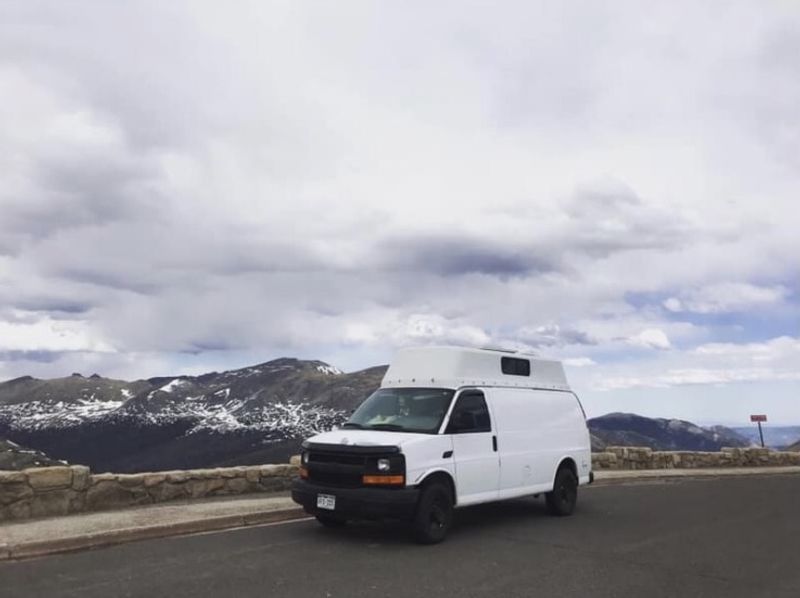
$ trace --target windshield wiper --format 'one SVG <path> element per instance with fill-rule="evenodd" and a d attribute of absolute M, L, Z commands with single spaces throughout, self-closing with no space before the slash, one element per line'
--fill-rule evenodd
<path fill-rule="evenodd" d="M 363 429 L 365 427 L 360 424 L 353 422 L 346 422 L 340 427 L 344 428 L 348 428 Z"/>
<path fill-rule="evenodd" d="M 402 426 L 396 424 L 382 423 L 372 424 L 369 428 L 377 430 L 396 431 L 404 431 L 407 429 Z"/>

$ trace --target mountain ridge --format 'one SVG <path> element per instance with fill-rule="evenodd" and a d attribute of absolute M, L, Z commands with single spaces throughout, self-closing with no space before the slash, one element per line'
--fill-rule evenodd
<path fill-rule="evenodd" d="M 717 451 L 724 447 L 746 447 L 751 445 L 750 441 L 733 430 L 723 426 L 702 427 L 685 420 L 661 418 L 651 418 L 629 413 L 614 412 L 599 417 L 586 420 L 593 438 L 593 450 L 600 450 L 605 446 L 615 445 L 628 446 L 643 446 L 658 450 L 682 450 Z"/>

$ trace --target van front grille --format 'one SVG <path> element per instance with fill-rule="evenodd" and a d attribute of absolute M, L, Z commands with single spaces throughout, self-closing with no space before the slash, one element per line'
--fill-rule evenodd
<path fill-rule="evenodd" d="M 313 447 L 307 450 L 307 459 L 308 480 L 321 485 L 343 488 L 355 488 L 361 486 L 364 474 L 377 474 L 376 465 L 379 458 L 389 458 L 404 470 L 404 461 L 401 456 L 396 453 L 387 453 L 383 451 L 371 453 L 362 450 L 358 452 L 339 450 L 321 450 Z"/>

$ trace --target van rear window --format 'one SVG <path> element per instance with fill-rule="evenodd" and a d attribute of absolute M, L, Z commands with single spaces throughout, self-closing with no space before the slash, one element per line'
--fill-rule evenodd
<path fill-rule="evenodd" d="M 507 357 L 501 357 L 501 365 L 502 373 L 507 375 L 530 376 L 530 361 L 526 359 Z"/>

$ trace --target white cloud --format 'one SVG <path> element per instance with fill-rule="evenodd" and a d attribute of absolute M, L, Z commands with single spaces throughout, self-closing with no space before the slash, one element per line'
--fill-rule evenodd
<path fill-rule="evenodd" d="M 668 388 L 678 386 L 711 384 L 724 385 L 742 382 L 800 381 L 800 338 L 790 337 L 777 337 L 765 342 L 753 343 L 708 343 L 689 351 L 674 351 L 666 354 L 662 357 L 624 366 L 611 365 L 595 375 L 591 385 L 596 390 L 619 390 L 635 388 Z"/>
<path fill-rule="evenodd" d="M 738 312 L 773 306 L 785 300 L 790 293 L 785 286 L 780 285 L 769 287 L 758 286 L 747 283 L 720 283 L 702 287 L 682 294 L 681 298 L 671 297 L 664 301 L 664 307 L 671 312 L 691 312 L 703 314 Z"/>
<path fill-rule="evenodd" d="M 574 358 L 568 358 L 563 360 L 564 365 L 577 368 L 593 366 L 598 365 L 595 361 L 590 358 L 586 357 L 578 357 Z"/>
<path fill-rule="evenodd" d="M 671 344 L 665 332 L 659 329 L 645 329 L 639 333 L 628 338 L 627 342 L 634 346 L 646 348 L 666 350 L 671 348 Z"/>
<path fill-rule="evenodd" d="M 0 321 L 0 356 L 5 352 L 43 352 L 86 351 L 109 352 L 114 350 L 107 343 L 93 337 L 85 323 L 70 321 L 56 321 L 48 318 L 26 321 L 22 317 L 22 321 L 10 322 Z"/>

